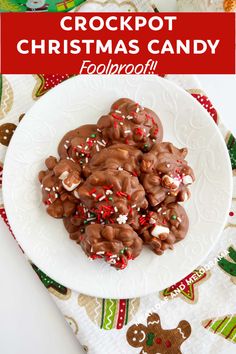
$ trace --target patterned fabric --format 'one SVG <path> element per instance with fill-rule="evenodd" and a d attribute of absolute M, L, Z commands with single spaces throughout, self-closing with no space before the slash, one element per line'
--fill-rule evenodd
<path fill-rule="evenodd" d="M 29 13 L 36 12 L 66 12 L 70 10 L 71 10 L 86 0 L 1 0 L 0 5 L 0 12 L 31 12 Z"/>
<path fill-rule="evenodd" d="M 234 176 L 234 191 L 231 212 L 226 226 L 218 243 L 203 264 L 184 279 L 168 288 L 156 293 L 142 298 L 130 299 L 101 299 L 77 293 L 56 282 L 40 270 L 36 265 L 32 265 L 38 276 L 45 286 L 61 311 L 74 334 L 83 346 L 85 352 L 93 354 L 109 353 L 120 354 L 138 353 L 147 354 L 165 353 L 174 354 L 209 354 L 213 353 L 222 354 L 232 354 L 236 352 L 236 324 L 235 320 L 236 296 L 235 266 L 236 262 L 236 180 Z M 11 138 L 19 122 L 34 102 L 51 88 L 69 77 L 68 75 L 0 75 L 0 214 L 8 225 L 7 217 L 5 213 L 1 193 L 2 170 L 6 151 Z M 75 11 L 96 9 L 102 11 L 149 11 L 152 4 L 158 7 L 158 0 L 149 1 L 137 0 L 89 0 L 84 3 L 78 0 L 62 2 L 55 0 L 38 0 L 35 11 L 67 11 L 75 6 Z M 168 75 L 167 79 L 172 80 L 190 93 L 208 110 L 209 119 L 213 119 L 219 127 L 228 148 L 234 175 L 236 170 L 236 147 L 235 138 L 224 126 L 218 116 L 217 112 L 196 82 L 187 76 Z M 1 0 L 0 11 L 32 11 L 31 1 Z M 228 254 L 219 258 L 220 252 L 228 250 Z M 206 272 L 200 272 L 203 266 Z M 227 6 L 232 6 L 229 0 Z"/>
<path fill-rule="evenodd" d="M 34 265 L 34 269 L 65 317 L 77 338 L 89 353 L 100 354 L 111 348 L 114 354 L 145 353 L 155 353 L 158 349 L 162 353 L 181 353 L 192 354 L 217 352 L 230 354 L 235 352 L 235 338 L 234 325 L 236 302 L 236 272 L 235 268 L 236 254 L 236 199 L 234 194 L 229 219 L 220 241 L 203 264 L 184 279 L 159 293 L 136 299 L 102 299 L 76 293 L 53 280 Z M 19 122 L 32 104 L 53 87 L 69 77 L 69 75 L 1 75 L 0 80 L 1 85 L 0 106 L 1 117 L 0 122 L 0 186 L 5 153 L 9 142 Z M 193 89 L 191 77 L 185 76 L 168 75 L 166 78 L 173 81 L 184 88 L 198 100 L 209 112 L 209 119 L 213 119 L 218 125 L 225 139 L 234 172 L 236 157 L 235 140 L 233 136 L 222 124 L 214 107 L 199 87 Z M 161 318 L 163 325 L 156 324 L 150 332 L 147 321 L 150 312 Z M 7 223 L 7 218 L 1 200 L 0 207 L 0 214 Z M 136 346 L 134 338 L 139 333 L 142 345 Z M 230 253 L 217 259 L 220 253 L 226 250 Z M 221 322 L 225 318 L 225 322 L 226 328 Z M 187 334 L 182 337 L 185 328 Z M 205 266 L 205 272 L 200 271 Z M 227 291 L 227 301 L 224 300 Z M 137 323 L 138 329 L 133 328 Z M 179 337 L 173 334 L 179 333 Z M 201 335 L 202 341 L 198 340 Z"/>
<path fill-rule="evenodd" d="M 236 11 L 236 0 L 177 0 L 177 3 L 179 11 L 184 11 L 189 12 L 193 11 L 202 12 L 213 12 L 217 11 L 224 12 L 231 12 Z"/>

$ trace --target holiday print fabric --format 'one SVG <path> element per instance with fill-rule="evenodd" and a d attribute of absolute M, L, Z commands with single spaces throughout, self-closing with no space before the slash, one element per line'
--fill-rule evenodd
<path fill-rule="evenodd" d="M 140 324 L 136 324 L 130 327 L 127 332 L 127 340 L 130 345 L 135 348 L 141 348 L 140 354 L 146 353 L 149 354 L 164 353 L 162 354 L 174 353 L 176 354 L 181 353 L 180 348 L 183 342 L 190 336 L 191 332 L 191 326 L 187 321 L 183 320 L 179 323 L 177 328 L 169 330 L 163 329 L 160 322 L 160 318 L 158 314 L 153 313 L 147 317 L 147 326 Z"/>
<path fill-rule="evenodd" d="M 25 12 L 32 13 L 53 12 L 66 12 L 72 9 L 81 4 L 84 0 L 1 0 L 0 5 L 0 12 Z"/>
<path fill-rule="evenodd" d="M 207 329 L 212 332 L 219 335 L 235 344 L 236 342 L 236 314 L 232 315 L 230 315 L 223 317 L 210 319 L 203 321 L 202 325 L 203 325 L 205 329 Z"/>
<path fill-rule="evenodd" d="M 195 304 L 198 300 L 198 286 L 203 282 L 210 278 L 210 272 L 208 271 L 204 271 L 200 273 L 201 267 L 198 271 L 198 269 L 189 274 L 189 275 L 180 281 L 166 289 L 161 292 L 160 293 L 161 298 L 165 298 L 166 297 L 170 299 L 174 299 L 177 295 L 178 296 L 188 303 Z"/>
<path fill-rule="evenodd" d="M 105 352 L 110 348 L 113 353 L 189 353 L 211 353 L 213 349 L 218 353 L 235 353 L 235 332 L 234 328 L 236 301 L 236 238 L 235 234 L 236 222 L 236 195 L 233 195 L 232 206 L 228 221 L 219 243 L 210 255 L 207 261 L 183 279 L 158 293 L 141 298 L 127 299 L 102 299 L 79 294 L 50 278 L 35 265 L 31 265 L 62 312 L 68 324 L 86 351 L 97 354 Z M 17 126 L 33 103 L 55 86 L 70 77 L 69 75 L 39 75 L 1 75 L 1 99 L 0 112 L 2 112 L 0 123 L 0 189 L 1 187 L 2 175 L 5 152 Z M 215 109 L 210 101 L 199 87 L 195 88 L 189 87 L 189 81 L 180 76 L 168 76 L 167 78 L 183 86 L 209 112 L 209 119 L 213 119 L 220 129 L 225 139 L 232 165 L 233 175 L 236 168 L 236 142 L 234 137 L 222 124 Z M 2 198 L 0 204 L 0 216 L 8 223 L 3 204 Z M 226 252 L 223 257 L 218 257 L 222 251 Z M 197 340 L 200 335 L 202 340 Z"/>
<path fill-rule="evenodd" d="M 236 195 L 233 195 L 231 210 L 227 224 L 218 244 L 204 263 L 183 279 L 158 293 L 141 298 L 127 299 L 102 299 L 79 294 L 50 278 L 35 265 L 32 266 L 63 314 L 67 322 L 85 350 L 90 353 L 101 354 L 111 348 L 111 352 L 115 354 L 130 353 L 181 353 L 185 354 L 213 353 L 235 353 L 235 330 L 236 286 Z M 17 126 L 33 103 L 41 97 L 49 90 L 70 77 L 69 75 L 5 75 L 1 76 L 0 135 L 0 189 L 1 185 L 5 152 Z M 220 129 L 225 139 L 232 165 L 233 176 L 236 168 L 236 142 L 234 136 L 225 128 L 220 120 L 217 112 L 210 101 L 199 87 L 193 88 L 188 77 L 170 75 L 166 78 L 177 83 L 186 89 L 209 112 L 209 119 L 213 119 Z M 0 199 L 0 214 L 6 223 L 8 223 L 4 208 L 2 199 Z M 218 257 L 224 251 L 224 256 Z"/>

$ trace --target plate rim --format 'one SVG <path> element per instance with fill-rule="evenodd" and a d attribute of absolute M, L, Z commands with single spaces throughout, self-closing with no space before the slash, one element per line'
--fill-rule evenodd
<path fill-rule="evenodd" d="M 216 131 L 219 138 L 223 144 L 225 152 L 228 160 L 229 180 L 230 184 L 227 190 L 230 196 L 228 202 L 228 206 L 225 213 L 224 221 L 220 227 L 214 243 L 212 243 L 208 250 L 202 258 L 198 260 L 198 264 L 191 266 L 191 270 L 180 276 L 179 278 L 182 279 L 190 273 L 194 269 L 201 265 L 207 258 L 210 253 L 218 242 L 223 230 L 226 223 L 232 200 L 231 196 L 233 191 L 233 182 L 232 169 L 230 160 L 225 141 L 218 127 L 215 124 Z M 14 133 L 12 140 L 9 145 L 6 155 L 4 164 L 3 175 L 3 181 L 2 185 L 4 206 L 6 211 L 6 214 L 9 215 L 9 222 L 12 226 L 11 216 L 11 212 L 7 213 L 10 207 L 5 201 L 7 200 L 7 183 L 5 176 L 7 174 L 8 164 L 11 164 L 10 157 L 11 151 L 14 141 L 16 135 Z M 66 287 L 79 293 L 83 293 L 90 296 L 108 298 L 112 297 L 109 295 L 98 293 L 88 291 L 84 292 L 83 289 L 79 289 L 75 287 L 71 284 L 65 280 L 56 279 L 51 272 L 52 269 L 48 270 L 43 267 L 45 266 L 40 264 L 39 260 L 37 263 L 32 260 L 34 264 L 40 268 L 46 274 L 53 279 Z M 186 90 L 172 82 L 164 78 L 156 77 L 157 80 L 163 81 L 167 80 L 169 85 L 174 86 L 177 90 L 181 91 L 190 100 L 195 104 L 197 103 L 202 111 L 207 117 L 211 119 L 210 115 L 208 113 L 199 102 L 186 91 Z M 140 297 L 145 296 L 158 291 L 163 290 L 156 287 L 156 289 L 151 292 L 149 291 L 140 291 L 133 291 L 133 289 L 129 291 L 130 296 L 125 296 L 122 294 L 118 298 L 116 295 L 115 299 L 127 298 Z M 51 94 L 61 86 L 71 80 L 78 80 L 81 76 L 76 76 L 70 78 L 48 91 L 44 96 L 40 98 L 40 102 L 44 100 L 46 96 Z M 38 101 L 36 101 L 26 114 L 24 120 L 19 124 L 24 125 L 25 118 L 29 115 L 34 108 Z M 14 225 L 12 228 L 17 241 L 21 246 L 21 240 L 19 241 L 17 237 L 17 233 L 14 232 Z M 30 260 L 31 258 L 27 249 L 26 252 L 22 246 L 25 253 Z M 126 78 L 128 75 L 118 75 L 118 76 Z M 148 75 L 138 75 L 146 77 Z M 105 76 L 110 77 L 110 75 L 102 75 Z M 129 75 L 132 76 L 137 76 L 135 75 Z"/>

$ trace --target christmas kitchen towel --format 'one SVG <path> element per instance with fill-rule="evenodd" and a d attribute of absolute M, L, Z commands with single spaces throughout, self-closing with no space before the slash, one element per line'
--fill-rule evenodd
<path fill-rule="evenodd" d="M 236 179 L 234 178 L 235 190 L 228 222 L 218 244 L 205 262 L 191 272 L 186 278 L 159 292 L 142 298 L 126 299 L 105 299 L 92 297 L 74 292 L 50 278 L 34 265 L 32 266 L 58 306 L 80 342 L 89 353 L 95 354 L 112 353 L 116 354 L 137 353 L 149 354 L 160 353 L 209 354 L 213 353 L 226 354 L 236 353 L 236 194 Z M 1 174 L 4 167 L 4 157 L 11 138 L 19 122 L 24 119 L 24 115 L 34 102 L 59 83 L 69 78 L 69 75 L 36 75 L 0 75 L 0 148 Z M 232 165 L 232 171 L 235 175 L 236 165 L 236 142 L 234 137 L 223 125 L 210 101 L 201 90 L 199 85 L 194 76 L 187 76 L 167 75 L 166 79 L 171 80 L 187 90 L 205 107 L 209 114 L 209 119 L 213 119 L 221 131 L 227 145 Z M 2 200 L 0 196 L 0 215 L 7 221 Z"/>
<path fill-rule="evenodd" d="M 105 299 L 92 297 L 74 292 L 50 278 L 39 269 L 36 265 L 32 265 L 39 278 L 43 283 L 58 306 L 75 335 L 83 346 L 85 351 L 94 354 L 126 354 L 131 353 L 154 354 L 158 353 L 167 354 L 214 354 L 232 354 L 236 352 L 236 223 L 236 180 L 234 176 L 234 191 L 231 210 L 227 224 L 219 242 L 205 262 L 195 269 L 184 279 L 166 289 L 143 298 L 123 299 Z M 19 123 L 33 103 L 53 87 L 70 77 L 68 75 L 39 75 L 0 75 L 0 189 L 5 154 L 11 138 Z M 222 124 L 215 109 L 193 76 L 183 76 L 169 75 L 165 78 L 171 80 L 188 91 L 205 107 L 209 114 L 209 119 L 213 119 L 221 131 L 227 145 L 232 165 L 232 174 L 236 175 L 236 141 L 234 137 Z M 158 7 L 158 0 L 151 2 L 139 0 L 130 1 L 116 0 L 89 0 L 83 3 L 75 0 L 72 6 L 77 11 L 152 11 L 149 6 L 154 3 Z M 27 11 L 27 5 L 30 13 L 30 1 L 2 0 L 0 11 Z M 38 0 L 38 8 L 49 5 L 47 11 L 67 11 L 71 0 L 60 2 L 56 0 Z M 7 223 L 2 197 L 0 192 L 0 214 Z M 59 9 L 55 9 L 56 4 L 64 4 Z"/>

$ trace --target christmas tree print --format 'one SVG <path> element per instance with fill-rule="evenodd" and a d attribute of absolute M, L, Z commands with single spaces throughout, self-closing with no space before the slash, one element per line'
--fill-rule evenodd
<path fill-rule="evenodd" d="M 58 283 L 48 276 L 37 267 L 36 265 L 32 264 L 32 266 L 38 276 L 46 288 L 54 295 L 61 299 L 65 299 L 64 300 L 69 298 L 71 294 L 71 292 L 69 289 Z"/>
<path fill-rule="evenodd" d="M 232 315 L 228 315 L 224 317 L 208 319 L 202 322 L 203 327 L 208 330 L 223 337 L 229 341 L 236 343 L 236 314 Z"/>
<path fill-rule="evenodd" d="M 228 248 L 229 253 L 228 255 L 229 259 L 223 258 L 218 261 L 218 264 L 222 270 L 226 272 L 227 274 L 231 276 L 231 278 L 232 282 L 236 284 L 236 251 L 233 246 L 232 246 Z"/>
<path fill-rule="evenodd" d="M 232 166 L 232 169 L 235 170 L 236 168 L 236 141 L 233 135 L 232 136 L 231 132 L 227 138 L 227 146 L 229 153 L 230 158 Z"/>

